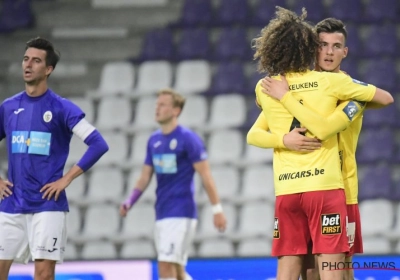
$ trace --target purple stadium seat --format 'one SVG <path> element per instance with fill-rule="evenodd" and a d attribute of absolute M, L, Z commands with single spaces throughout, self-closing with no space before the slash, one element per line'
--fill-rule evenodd
<path fill-rule="evenodd" d="M 193 28 L 183 29 L 176 51 L 176 56 L 177 60 L 205 59 L 210 59 L 210 52 L 211 48 L 208 31 L 207 29 L 201 28 L 191 29 Z"/>
<path fill-rule="evenodd" d="M 248 80 L 248 87 L 247 94 L 251 97 L 255 97 L 255 89 L 257 84 L 260 79 L 264 78 L 267 74 L 268 73 L 259 73 L 258 71 L 254 71 L 254 72 L 250 74 L 250 76 Z M 257 70 L 256 69 L 257 65 L 254 65 L 253 69 Z"/>
<path fill-rule="evenodd" d="M 396 0 L 384 0 L 386 1 L 378 0 L 369 0 L 367 5 L 365 7 L 364 16 L 364 20 L 367 22 L 381 22 L 387 20 L 395 20 L 397 16 L 398 18 L 399 6 L 399 2 Z"/>
<path fill-rule="evenodd" d="M 224 28 L 221 33 L 215 45 L 213 57 L 214 61 L 239 60 L 243 60 L 250 61 L 252 55 L 251 44 L 247 37 L 246 30 L 243 28 Z"/>
<path fill-rule="evenodd" d="M 212 85 L 206 95 L 214 95 L 230 93 L 235 93 L 244 94 L 246 90 L 246 79 L 244 73 L 243 68 L 241 63 L 233 62 L 228 62 L 226 63 L 222 63 L 218 65 L 217 69 L 212 82 Z"/>
<path fill-rule="evenodd" d="M 354 0 L 350 1 L 346 0 L 336 0 L 331 2 L 331 4 L 327 9 L 328 12 L 330 17 L 332 17 L 340 19 L 345 22 L 350 21 L 357 22 L 361 21 L 362 17 L 362 10 L 363 8 L 361 0 Z"/>
<path fill-rule="evenodd" d="M 255 100 L 255 95 L 251 104 L 250 108 L 247 113 L 247 117 L 245 122 L 242 127 L 242 129 L 248 131 L 257 119 L 261 111 L 261 109 L 256 105 Z"/>
<path fill-rule="evenodd" d="M 366 168 L 364 176 L 360 178 L 359 185 L 359 199 L 362 200 L 380 198 L 392 199 L 393 195 L 392 187 L 391 172 L 390 168 L 385 165 L 379 166 L 373 165 Z"/>
<path fill-rule="evenodd" d="M 147 33 L 142 46 L 142 50 L 140 55 L 137 61 L 139 62 L 147 60 L 173 60 L 174 56 L 174 51 L 173 36 L 171 30 L 167 29 L 157 29 L 159 30 L 154 30 Z"/>
<path fill-rule="evenodd" d="M 186 0 L 182 8 L 181 14 L 181 18 L 175 23 L 170 26 L 174 27 L 193 27 L 206 26 L 211 23 L 213 14 L 212 5 L 210 0 Z"/>
<path fill-rule="evenodd" d="M 321 0 L 300 0 L 300 1 L 296 1 L 295 0 L 293 9 L 296 13 L 300 15 L 301 14 L 301 10 L 304 6 L 305 7 L 307 11 L 307 20 L 311 21 L 315 23 L 316 23 L 325 18 L 325 11 L 324 13 L 325 8 Z"/>
<path fill-rule="evenodd" d="M 366 56 L 394 55 L 398 53 L 396 35 L 396 26 L 392 24 L 389 24 L 381 26 L 377 25 L 373 25 L 369 26 L 368 31 L 368 35 L 363 43 L 364 55 Z"/>
<path fill-rule="evenodd" d="M 248 0 L 221 0 L 220 4 L 216 11 L 214 19 L 214 24 L 217 26 L 230 26 L 235 24 L 239 24 L 243 25 L 248 21 L 250 14 L 250 9 L 248 5 Z"/>
<path fill-rule="evenodd" d="M 353 78 L 358 79 L 360 79 L 360 75 L 358 69 L 358 60 L 354 58 L 352 54 L 351 55 L 347 57 L 343 60 L 342 61 L 340 68 L 343 72 L 344 71 Z"/>
<path fill-rule="evenodd" d="M 390 127 L 394 127 L 398 124 L 399 114 L 397 110 L 395 105 L 390 105 L 382 109 L 376 110 L 366 110 L 364 113 L 363 123 L 363 127 L 368 128 L 380 128 L 385 126 Z"/>
<path fill-rule="evenodd" d="M 33 27 L 34 23 L 34 16 L 32 12 L 31 5 L 31 0 L 3 0 L 2 7 L 0 14 L 0 33 L 4 33 L 11 32 L 18 29 L 23 28 L 28 28 Z"/>
<path fill-rule="evenodd" d="M 251 25 L 263 27 L 267 25 L 274 14 L 276 5 L 277 6 L 282 6 L 281 1 L 279 0 L 272 0 L 268 1 L 260 0 L 254 5 L 253 12 L 249 21 Z"/>
<path fill-rule="evenodd" d="M 398 80 L 397 82 L 396 66 L 394 60 L 380 59 L 372 60 L 367 60 L 362 70 L 363 70 L 364 74 L 362 76 L 362 81 L 382 88 L 390 91 L 394 90 L 397 86 Z"/>
<path fill-rule="evenodd" d="M 346 44 L 349 50 L 349 56 L 351 57 L 358 56 L 362 56 L 362 51 L 363 45 L 361 40 L 359 36 L 359 31 L 358 31 L 356 26 L 355 25 L 345 24 L 348 35 L 347 37 Z"/>
<path fill-rule="evenodd" d="M 383 128 L 379 129 L 365 129 L 361 131 L 358 147 L 356 156 L 358 162 L 363 163 L 374 163 L 380 161 L 391 161 L 393 154 L 395 150 L 395 143 L 394 134 L 391 129 L 387 128 Z"/>

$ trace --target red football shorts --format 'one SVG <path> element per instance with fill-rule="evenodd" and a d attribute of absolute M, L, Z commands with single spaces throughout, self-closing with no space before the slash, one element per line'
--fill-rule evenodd
<path fill-rule="evenodd" d="M 336 189 L 334 190 L 315 191 L 309 192 L 277 196 L 275 207 L 275 220 L 272 250 L 272 256 L 305 255 L 310 244 L 312 243 L 312 254 L 318 254 L 322 253 L 329 254 L 346 253 L 349 251 L 349 247 L 346 229 L 347 212 L 344 189 Z"/>
<path fill-rule="evenodd" d="M 361 230 L 361 222 L 358 204 L 351 204 L 347 206 L 348 223 L 347 226 L 348 241 L 350 248 L 350 250 L 346 256 L 348 257 L 352 256 L 356 253 L 363 253 L 362 235 Z"/>

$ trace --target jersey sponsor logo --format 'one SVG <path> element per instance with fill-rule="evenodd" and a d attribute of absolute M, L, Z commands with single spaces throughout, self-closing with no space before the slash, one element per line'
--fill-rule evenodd
<path fill-rule="evenodd" d="M 34 131 L 12 131 L 11 148 L 12 153 L 24 153 L 42 155 L 49 155 L 50 151 L 51 141 L 51 133 Z"/>
<path fill-rule="evenodd" d="M 352 79 L 353 83 L 360 84 L 358 85 L 368 86 L 368 84 L 364 82 L 354 79 Z"/>
<path fill-rule="evenodd" d="M 52 112 L 50 111 L 46 111 L 43 116 L 43 120 L 47 123 L 51 121 L 52 119 Z"/>
<path fill-rule="evenodd" d="M 16 115 L 25 110 L 24 108 L 19 108 L 13 112 L 15 113 L 13 114 L 17 114 Z"/>
<path fill-rule="evenodd" d="M 295 179 L 304 178 L 312 176 L 324 175 L 325 171 L 325 169 L 321 169 L 315 168 L 314 171 L 310 170 L 300 171 L 296 172 L 286 173 L 279 174 L 279 181 L 286 180 L 290 180 Z"/>
<path fill-rule="evenodd" d="M 318 87 L 318 82 L 316 81 L 312 82 L 308 82 L 299 84 L 293 84 L 289 85 L 289 90 L 293 91 L 300 90 L 316 90 Z"/>
<path fill-rule="evenodd" d="M 279 222 L 278 218 L 275 217 L 274 220 L 274 229 L 273 238 L 275 239 L 279 239 L 280 237 L 279 226 Z"/>
<path fill-rule="evenodd" d="M 153 158 L 153 164 L 155 168 L 156 173 L 161 174 L 173 174 L 177 173 L 177 167 L 176 154 L 154 154 L 152 160 Z"/>
<path fill-rule="evenodd" d="M 330 234 L 339 234 L 342 232 L 341 225 L 341 219 L 340 214 L 322 214 L 321 217 L 321 233 L 325 235 Z"/>
<path fill-rule="evenodd" d="M 162 143 L 161 141 L 156 141 L 158 142 L 154 143 L 153 147 L 155 148 L 159 147 Z"/>
<path fill-rule="evenodd" d="M 175 150 L 176 148 L 178 143 L 177 138 L 176 140 L 175 138 L 171 140 L 169 144 L 169 148 L 172 150 Z"/>
<path fill-rule="evenodd" d="M 351 121 L 357 113 L 359 111 L 359 107 L 357 105 L 354 101 L 350 101 L 343 109 L 343 111 L 349 119 Z"/>

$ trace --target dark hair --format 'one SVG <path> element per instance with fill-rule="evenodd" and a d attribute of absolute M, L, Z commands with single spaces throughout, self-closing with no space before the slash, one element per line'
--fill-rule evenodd
<path fill-rule="evenodd" d="M 37 37 L 30 40 L 26 43 L 26 46 L 25 51 L 29 48 L 34 48 L 46 51 L 46 66 L 52 66 L 54 70 L 60 58 L 60 54 L 59 51 L 55 50 L 55 49 L 52 43 L 44 38 Z"/>
<path fill-rule="evenodd" d="M 318 37 L 312 25 L 305 21 L 307 14 L 306 9 L 303 7 L 301 17 L 289 10 L 276 6 L 276 16 L 270 21 L 268 25 L 261 30 L 261 36 L 254 39 L 254 47 L 256 51 L 254 57 L 255 60 L 259 59 L 258 68 L 259 72 L 268 72 L 271 76 L 290 72 L 305 72 L 314 64 L 319 44 Z"/>
<path fill-rule="evenodd" d="M 316 24 L 315 29 L 317 33 L 318 34 L 322 32 L 329 33 L 335 33 L 335 32 L 344 34 L 345 40 L 347 40 L 347 31 L 345 26 L 343 22 L 342 21 L 335 18 L 326 18 Z"/>

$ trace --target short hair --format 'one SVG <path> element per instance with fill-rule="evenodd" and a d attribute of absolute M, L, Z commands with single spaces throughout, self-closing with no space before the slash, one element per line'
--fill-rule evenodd
<path fill-rule="evenodd" d="M 326 18 L 316 24 L 315 29 L 317 33 L 318 34 L 322 32 L 329 33 L 333 33 L 337 32 L 338 33 L 342 33 L 344 36 L 345 40 L 347 40 L 347 32 L 346 28 L 344 24 L 341 20 L 334 18 Z"/>
<path fill-rule="evenodd" d="M 52 43 L 44 38 L 37 37 L 28 41 L 26 44 L 25 51 L 29 48 L 34 48 L 46 51 L 46 66 L 52 66 L 54 70 L 60 58 L 60 54 L 59 51 L 55 50 L 55 49 Z"/>
<path fill-rule="evenodd" d="M 181 95 L 177 92 L 172 89 L 168 88 L 166 88 L 158 91 L 157 96 L 166 95 L 168 95 L 172 97 L 173 103 L 173 107 L 177 107 L 181 109 L 181 111 L 183 110 L 185 103 L 186 99 Z"/>
<path fill-rule="evenodd" d="M 313 26 L 305 20 L 307 13 L 304 7 L 300 16 L 293 12 L 278 6 L 276 6 L 275 18 L 270 21 L 268 25 L 261 30 L 261 35 L 254 39 L 254 47 L 256 51 L 254 55 L 254 59 L 259 60 L 257 69 L 261 72 L 268 72 L 271 76 L 293 72 L 305 72 L 313 66 L 319 46 L 319 40 Z"/>

